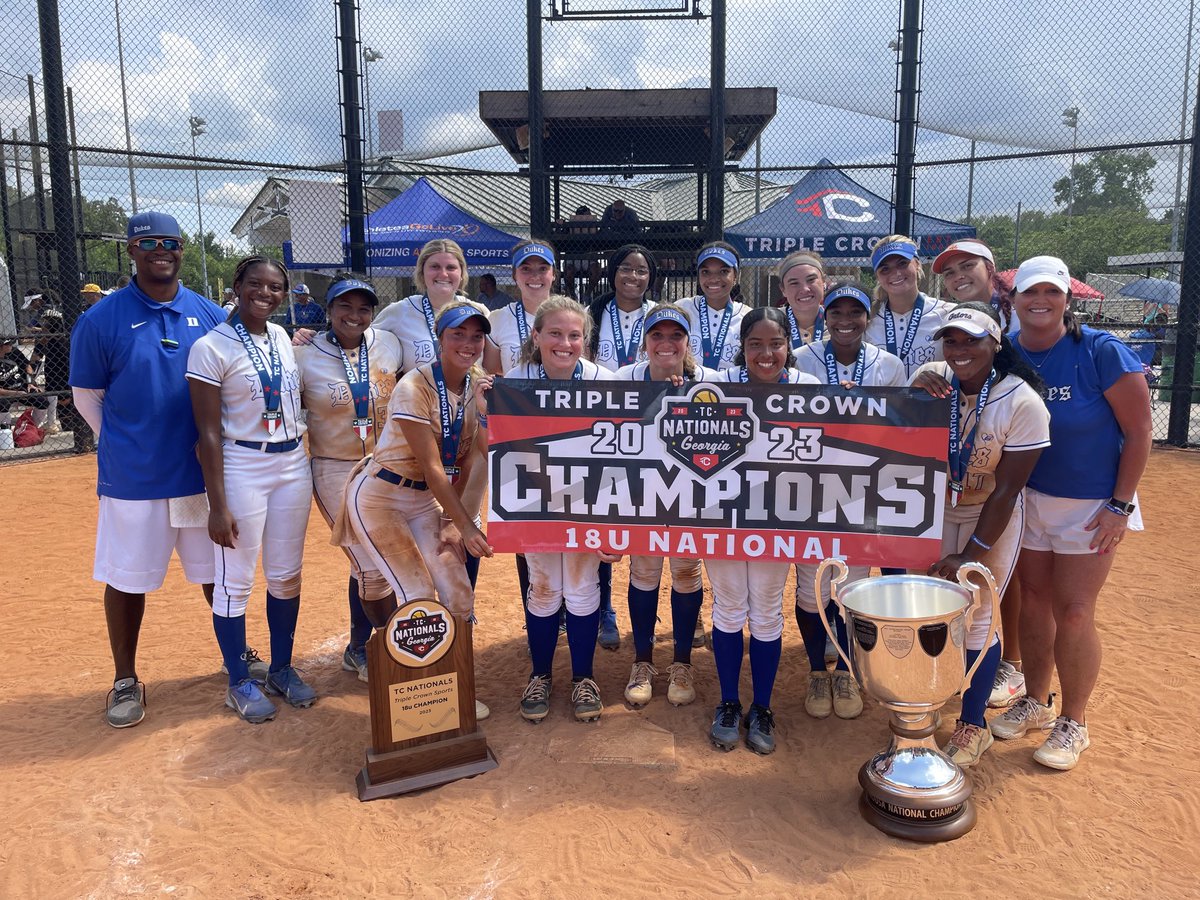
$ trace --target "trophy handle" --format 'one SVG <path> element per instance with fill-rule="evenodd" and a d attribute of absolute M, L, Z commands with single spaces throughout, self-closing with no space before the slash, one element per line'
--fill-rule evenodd
<path fill-rule="evenodd" d="M 845 611 L 837 591 L 838 586 L 847 579 L 849 572 L 847 564 L 843 560 L 836 558 L 824 559 L 819 565 L 815 577 L 815 596 L 817 600 L 817 610 L 828 637 L 847 666 L 853 672 L 853 666 L 850 660 L 841 647 L 836 635 L 825 613 L 825 605 L 822 601 L 822 583 L 824 574 L 827 569 L 832 567 L 838 570 L 836 575 L 830 579 L 830 594 L 845 622 L 846 620 Z"/>
<path fill-rule="evenodd" d="M 980 665 L 1000 627 L 1000 595 L 992 574 L 985 565 L 975 562 L 967 562 L 960 567 L 957 576 L 958 582 L 972 593 L 973 601 L 968 613 L 965 633 L 969 633 L 982 608 L 982 588 L 971 582 L 969 575 L 975 573 L 981 576 L 991 596 L 991 618 L 988 632 L 982 647 L 974 663 L 966 674 L 959 692 L 966 692 L 975 673 Z"/>

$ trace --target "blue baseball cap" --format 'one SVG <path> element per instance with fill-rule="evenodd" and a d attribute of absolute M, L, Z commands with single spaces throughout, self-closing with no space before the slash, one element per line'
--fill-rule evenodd
<path fill-rule="evenodd" d="M 535 242 L 523 246 L 513 254 L 512 265 L 514 269 L 526 260 L 532 257 L 536 257 L 543 260 L 552 266 L 556 265 L 555 253 L 546 245 Z"/>
<path fill-rule="evenodd" d="M 701 252 L 697 259 L 697 269 L 708 259 L 714 258 L 718 259 L 735 269 L 739 269 L 739 265 L 737 257 L 727 249 L 722 247 L 709 247 Z"/>
<path fill-rule="evenodd" d="M 175 218 L 167 214 L 156 211 L 149 211 L 135 214 L 128 220 L 127 231 L 127 240 L 131 241 L 146 237 L 165 238 L 174 238 L 182 240 L 182 236 L 179 225 Z"/>
<path fill-rule="evenodd" d="M 865 292 L 853 286 L 845 285 L 833 289 L 826 294 L 822 302 L 822 308 L 827 309 L 835 302 L 840 299 L 847 298 L 858 302 L 870 313 L 871 299 Z"/>
<path fill-rule="evenodd" d="M 306 294 L 310 294 L 310 291 L 308 287 L 305 283 L 299 283 L 292 289 L 292 293 L 300 295 Z"/>
<path fill-rule="evenodd" d="M 325 298 L 327 305 L 343 295 L 355 291 L 360 291 L 366 294 L 372 306 L 377 306 L 379 301 L 374 288 L 366 282 L 356 279 L 347 279 L 333 283 L 328 290 Z M 308 293 L 307 285 L 301 284 L 293 291 L 297 293 Z"/>
<path fill-rule="evenodd" d="M 674 322 L 682 327 L 686 333 L 690 334 L 690 322 L 687 316 L 681 311 L 672 307 L 665 307 L 655 310 L 645 317 L 643 328 L 647 334 L 654 326 L 664 321 Z"/>
<path fill-rule="evenodd" d="M 877 269 L 886 257 L 895 255 L 900 256 L 907 260 L 911 260 L 917 255 L 918 249 L 915 245 L 906 241 L 894 241 L 877 245 L 872 254 L 871 260 L 873 269 Z"/>
<path fill-rule="evenodd" d="M 446 329 L 458 327 L 471 318 L 476 317 L 480 319 L 484 333 L 491 334 L 491 325 L 489 319 L 480 309 L 473 305 L 465 303 L 461 305 L 450 307 L 440 314 L 435 323 L 436 333 L 440 336 Z"/>

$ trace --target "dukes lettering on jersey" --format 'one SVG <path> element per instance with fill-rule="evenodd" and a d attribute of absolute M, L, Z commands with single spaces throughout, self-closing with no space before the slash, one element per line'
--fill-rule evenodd
<path fill-rule="evenodd" d="M 499 379 L 489 396 L 490 480 L 489 538 L 497 550 L 547 552 L 606 550 L 616 553 L 776 561 L 812 561 L 839 554 L 855 564 L 927 565 L 939 556 L 947 476 L 947 403 L 908 388 L 850 389 L 823 386 L 693 383 L 677 389 L 664 382 L 582 387 L 568 383 Z"/>

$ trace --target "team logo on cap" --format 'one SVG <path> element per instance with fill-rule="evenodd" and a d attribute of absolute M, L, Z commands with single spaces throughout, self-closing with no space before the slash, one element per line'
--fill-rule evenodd
<path fill-rule="evenodd" d="M 758 423 L 749 399 L 727 399 L 714 385 L 705 384 L 696 387 L 686 399 L 667 397 L 656 422 L 659 436 L 669 453 L 677 460 L 702 478 L 709 478 L 742 456 L 758 431 Z"/>
<path fill-rule="evenodd" d="M 432 600 L 416 600 L 402 606 L 392 613 L 385 630 L 388 655 L 399 664 L 413 668 L 426 667 L 440 660 L 451 648 L 455 634 L 455 620 L 442 605 Z"/>

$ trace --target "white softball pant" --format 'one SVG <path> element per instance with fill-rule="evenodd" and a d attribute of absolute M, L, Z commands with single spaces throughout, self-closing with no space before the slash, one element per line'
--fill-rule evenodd
<path fill-rule="evenodd" d="M 781 637 L 784 624 L 782 599 L 789 568 L 788 563 L 750 562 L 735 560 L 705 560 L 704 564 L 713 590 L 713 627 L 728 633 L 740 633 L 748 621 L 751 637 L 761 641 L 773 641 Z"/>
<path fill-rule="evenodd" d="M 346 516 L 358 544 L 363 548 L 401 604 L 418 599 L 437 599 L 456 616 L 465 617 L 473 612 L 474 596 L 464 564 L 449 547 L 439 551 L 441 509 L 431 491 L 402 487 L 375 477 L 365 468 L 346 487 Z M 382 599 L 389 591 L 376 585 L 360 584 L 362 600 L 369 601 Z"/>
<path fill-rule="evenodd" d="M 525 558 L 528 566 L 530 583 L 528 605 L 531 614 L 541 617 L 556 615 L 565 601 L 567 611 L 576 616 L 588 615 L 598 610 L 600 602 L 600 589 L 598 571 L 600 560 L 596 553 L 526 553 Z"/>
<path fill-rule="evenodd" d="M 657 590 L 661 583 L 664 558 L 651 556 L 630 556 L 630 584 L 637 590 Z M 681 557 L 673 557 L 669 559 L 673 591 L 680 593 L 691 593 L 702 589 L 701 560 Z"/>
<path fill-rule="evenodd" d="M 796 603 L 806 613 L 818 614 L 815 579 L 819 564 L 796 563 Z M 821 606 L 828 606 L 831 598 L 830 586 L 834 571 L 830 569 L 823 575 L 821 589 Z M 847 578 L 843 585 L 868 577 L 870 573 L 870 566 L 849 566 Z"/>
<path fill-rule="evenodd" d="M 311 467 L 314 495 L 319 512 L 331 528 L 341 512 L 345 496 L 348 477 L 359 461 L 313 457 L 311 461 Z M 353 575 L 359 583 L 361 596 L 385 597 L 390 590 L 386 580 L 369 554 L 358 542 L 342 548 L 350 561 Z"/>
<path fill-rule="evenodd" d="M 226 501 L 239 530 L 234 549 L 215 546 L 214 614 L 226 617 L 243 616 L 254 584 L 255 569 L 260 553 L 268 591 L 278 599 L 291 599 L 299 596 L 306 529 L 312 505 L 312 484 L 307 455 L 302 445 L 285 453 L 267 453 L 225 441 L 223 449 Z"/>

